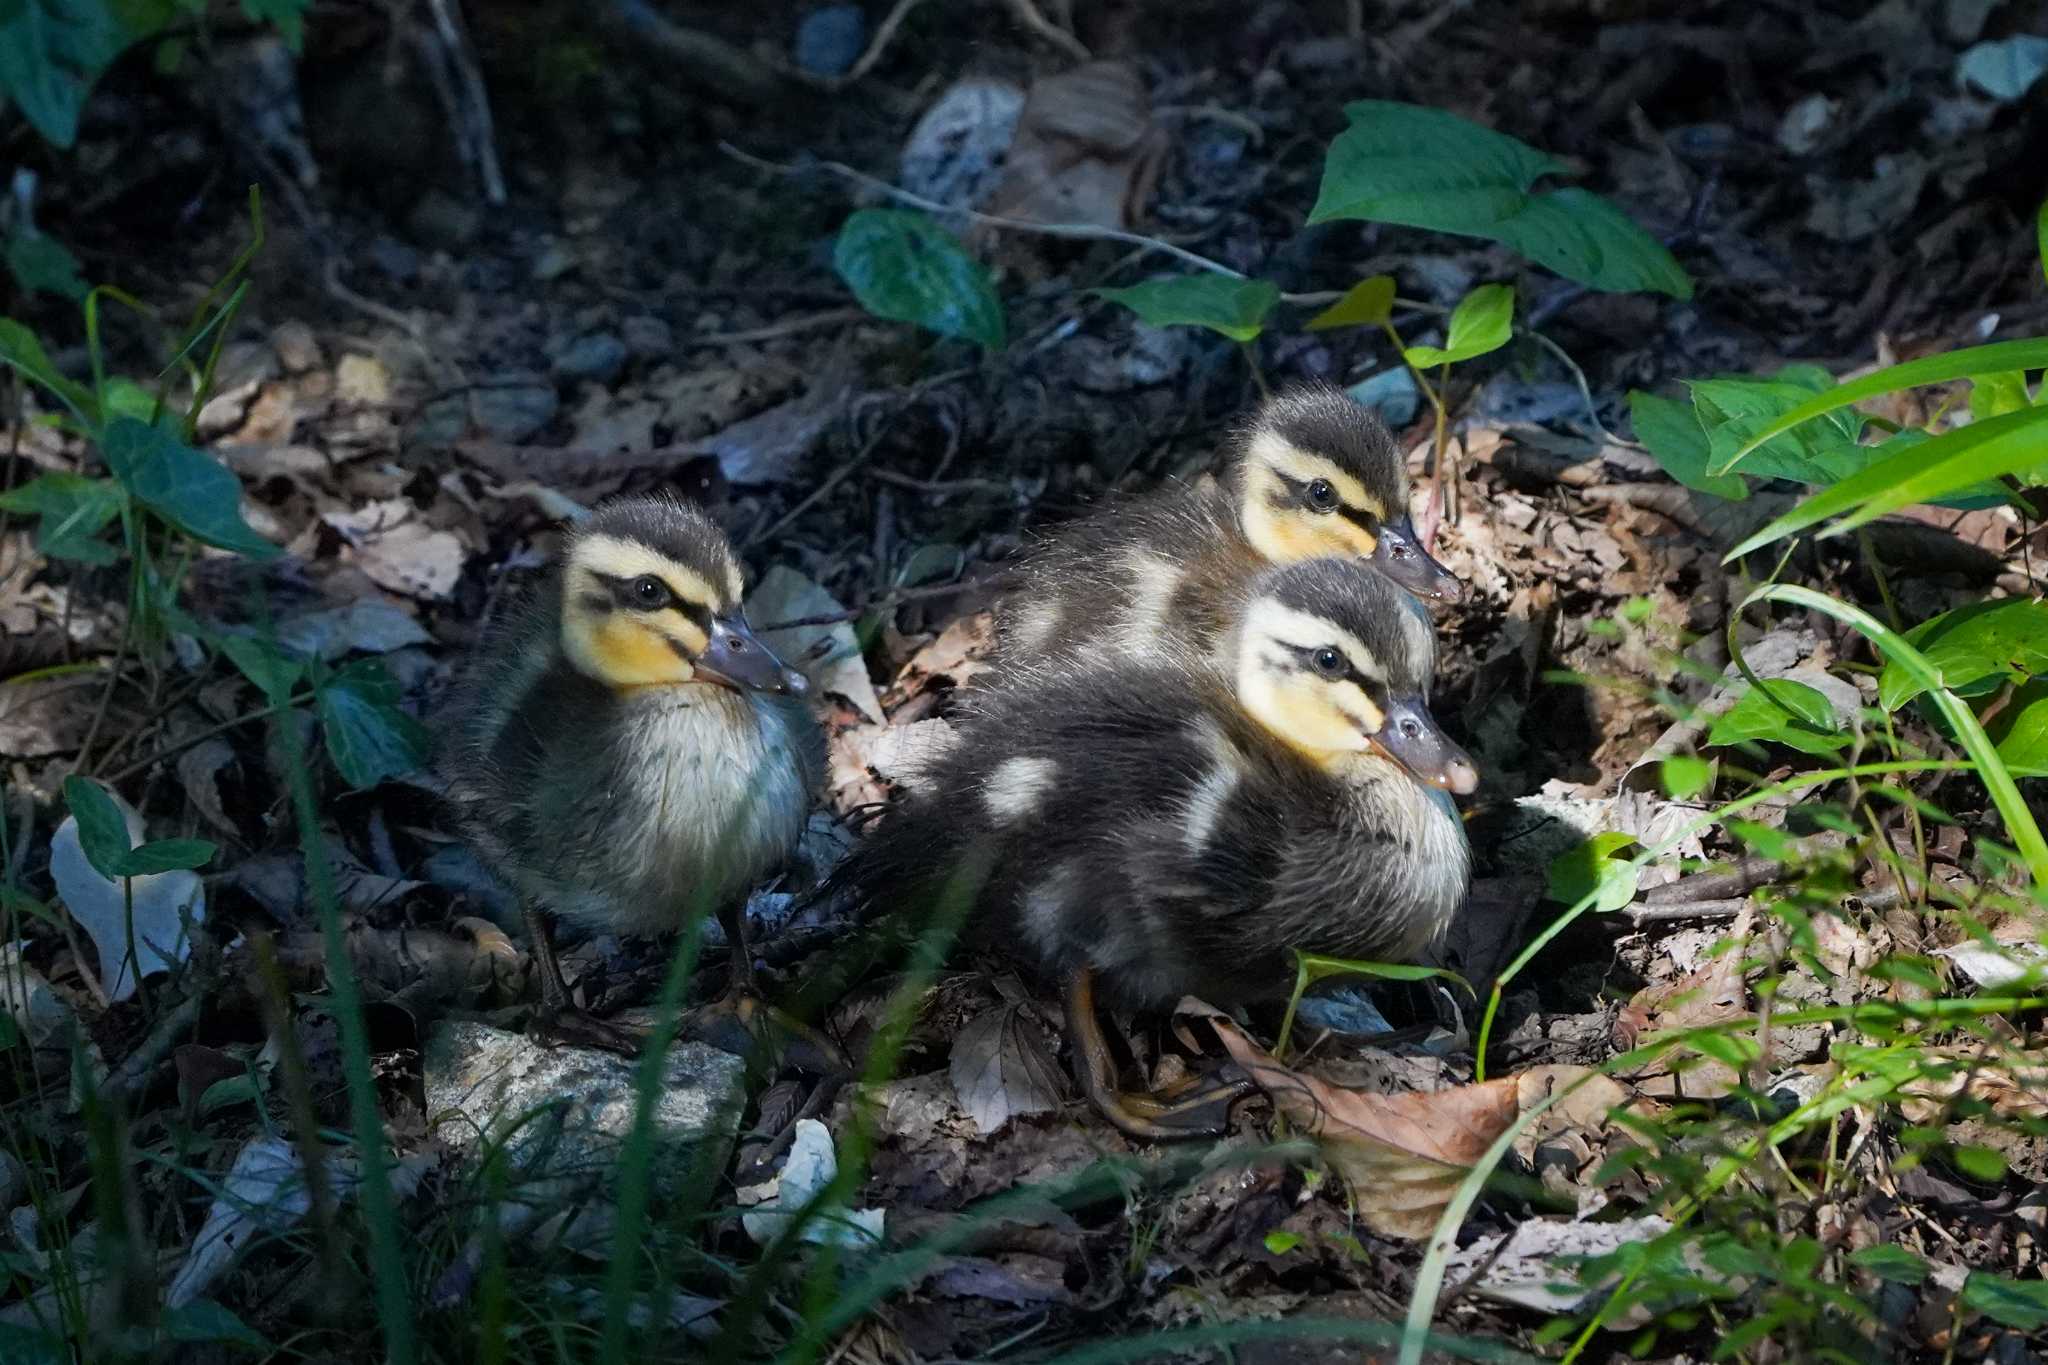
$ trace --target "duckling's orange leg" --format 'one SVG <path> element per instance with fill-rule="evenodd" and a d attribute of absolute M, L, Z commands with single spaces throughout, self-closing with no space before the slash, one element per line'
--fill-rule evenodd
<path fill-rule="evenodd" d="M 718 914 L 727 939 L 730 962 L 728 984 L 719 998 L 691 1012 L 684 1022 L 682 1035 L 743 1057 L 786 1058 L 802 1070 L 818 1075 L 851 1075 L 851 1064 L 837 1044 L 785 1013 L 766 1004 L 759 994 L 752 956 L 746 942 L 743 905 L 723 907 Z"/>
<path fill-rule="evenodd" d="M 1170 1104 L 1150 1095 L 1131 1094 L 1118 1089 L 1116 1062 L 1095 1007 L 1093 973 L 1086 967 L 1072 970 L 1065 979 L 1063 993 L 1068 1037 L 1074 1048 L 1074 1070 L 1084 1092 L 1102 1116 L 1128 1136 L 1154 1141 L 1223 1136 L 1227 1131 L 1229 1106 L 1251 1090 L 1249 1080 L 1208 1086 L 1183 1099 L 1184 1086 Z"/>
<path fill-rule="evenodd" d="M 523 905 L 523 916 L 540 974 L 541 1002 L 531 1021 L 530 1031 L 537 1040 L 549 1045 L 567 1043 L 637 1056 L 645 1037 L 590 1015 L 575 1006 L 553 946 L 549 925 L 537 905 L 529 901 Z"/>

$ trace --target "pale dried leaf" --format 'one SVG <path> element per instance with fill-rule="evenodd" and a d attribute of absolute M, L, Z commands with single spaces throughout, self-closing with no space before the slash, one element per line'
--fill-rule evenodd
<path fill-rule="evenodd" d="M 1034 82 L 1026 98 L 1004 173 L 988 208 L 991 214 L 1040 222 L 1130 229 L 1142 218 L 1168 144 L 1163 132 L 1152 122 L 1145 83 L 1132 66 L 1121 61 L 1097 61 Z"/>
<path fill-rule="evenodd" d="M 447 596 L 457 582 L 466 556 L 461 542 L 453 533 L 432 528 L 404 498 L 372 502 L 351 511 L 323 513 L 322 520 L 342 537 L 349 548 L 349 557 L 370 579 L 386 589 L 409 596 L 440 598 Z"/>
<path fill-rule="evenodd" d="M 1598 1223 L 1533 1219 L 1519 1224 L 1512 1233 L 1483 1238 L 1453 1254 L 1450 1264 L 1453 1277 L 1462 1281 L 1472 1276 L 1471 1287 L 1489 1298 L 1550 1314 L 1574 1313 L 1608 1285 L 1581 1285 L 1575 1267 L 1559 1258 L 1606 1256 L 1624 1245 L 1647 1243 L 1669 1231 L 1671 1225 L 1660 1217 L 1653 1216 Z M 1637 1305 L 1631 1315 L 1612 1319 L 1614 1327 L 1640 1326 L 1648 1311 Z"/>
<path fill-rule="evenodd" d="M 108 1001 L 119 1002 L 135 994 L 138 973 L 128 963 L 130 897 L 135 959 L 141 977 L 172 968 L 190 954 L 185 920 L 197 924 L 205 918 L 205 890 L 199 875 L 186 869 L 119 880 L 107 878 L 91 866 L 80 844 L 75 817 L 67 816 L 50 840 L 50 874 L 64 908 L 93 941 L 99 962 L 102 987 Z M 145 843 L 143 818 L 117 794 L 109 793 L 125 815 L 132 845 Z"/>
<path fill-rule="evenodd" d="M 1060 1104 L 1060 1074 L 1040 1035 L 1017 1004 L 1001 1004 L 983 1012 L 963 1026 L 952 1045 L 949 1073 L 961 1104 L 985 1136 L 1001 1131 L 1011 1117 L 1056 1111 Z"/>
<path fill-rule="evenodd" d="M 776 565 L 746 598 L 745 611 L 766 645 L 787 665 L 803 672 L 817 694 L 830 693 L 843 697 L 872 722 L 884 720 L 882 707 L 850 622 L 771 629 L 779 622 L 840 614 L 844 609 L 816 582 L 786 565 Z"/>

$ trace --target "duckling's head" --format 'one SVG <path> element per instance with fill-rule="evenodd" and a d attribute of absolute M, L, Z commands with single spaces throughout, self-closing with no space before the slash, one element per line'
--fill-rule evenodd
<path fill-rule="evenodd" d="M 1320 558 L 1267 571 L 1256 583 L 1236 630 L 1237 694 L 1246 711 L 1280 738 L 1327 769 L 1348 765 L 1360 753 L 1375 752 L 1400 764 L 1425 784 L 1461 794 L 1475 790 L 1479 774 L 1469 757 L 1444 734 L 1427 709 L 1426 692 L 1435 668 L 1434 637 L 1424 613 L 1411 608 L 1402 592 L 1356 558 Z"/>
<path fill-rule="evenodd" d="M 785 667 L 754 635 L 742 612 L 742 573 L 725 535 L 707 515 L 691 505 L 660 498 L 636 497 L 603 503 L 572 535 L 563 556 L 561 576 L 561 644 L 567 659 L 581 672 L 617 690 L 701 682 L 780 693 L 801 693 L 807 689 L 803 675 Z"/>
<path fill-rule="evenodd" d="M 1253 547 L 1271 563 L 1285 564 L 1321 556 L 1356 556 L 1370 561 L 1396 583 L 1421 597 L 1454 602 L 1462 596 L 1462 584 L 1422 548 L 1408 514 L 1406 471 L 1391 436 L 1377 415 L 1329 385 L 1303 385 L 1286 390 L 1264 403 L 1240 434 L 1232 473 L 1242 526 Z"/>

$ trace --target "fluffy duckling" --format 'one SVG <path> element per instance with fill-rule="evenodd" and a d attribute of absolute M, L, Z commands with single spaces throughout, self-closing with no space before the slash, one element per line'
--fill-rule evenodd
<path fill-rule="evenodd" d="M 1081 1084 L 1106 1117 L 1134 1136 L 1172 1136 L 1156 1103 L 1117 1093 L 1112 1058 L 1092 1008 L 1096 990 L 1125 1008 L 1168 1008 L 1189 993 L 1226 1007 L 1285 997 L 1293 979 L 1292 949 L 1368 960 L 1410 956 L 1437 936 L 1464 901 L 1470 854 L 1461 823 L 1443 790 L 1468 794 L 1478 782 L 1474 765 L 1438 728 L 1424 701 L 1434 657 L 1429 624 L 1384 576 L 1358 560 L 1320 558 L 1265 571 L 1239 596 L 1221 667 L 1202 654 L 1042 665 L 1016 673 L 970 702 L 954 743 L 852 858 L 846 876 L 867 906 L 918 909 L 939 901 L 955 868 L 983 870 L 967 932 L 1013 948 L 1063 984 Z"/>
<path fill-rule="evenodd" d="M 998 613 L 1000 650 L 1010 660 L 1119 655 L 1135 658 L 1217 648 L 1229 628 L 1232 605 L 1262 568 L 1325 556 L 1352 556 L 1368 561 L 1399 586 L 1420 597 L 1453 602 L 1463 595 L 1461 583 L 1423 549 L 1407 513 L 1407 474 L 1390 434 L 1376 415 L 1330 385 L 1302 385 L 1269 399 L 1233 437 L 1222 477 L 1120 501 L 1059 531 L 1017 567 L 1023 586 Z"/>
<path fill-rule="evenodd" d="M 724 534 L 703 511 L 679 502 L 639 496 L 603 504 L 571 534 L 555 570 L 531 599 L 509 612 L 486 639 L 455 703 L 441 761 L 461 827 L 474 848 L 521 896 L 542 979 L 541 1031 L 630 1053 L 632 1035 L 573 1009 L 541 909 L 591 931 L 643 934 L 675 930 L 708 905 L 720 915 L 732 952 L 731 1004 L 753 985 L 741 914 L 745 894 L 795 849 L 824 768 L 823 736 L 795 697 L 807 684 L 756 639 L 742 613 L 742 571 Z"/>

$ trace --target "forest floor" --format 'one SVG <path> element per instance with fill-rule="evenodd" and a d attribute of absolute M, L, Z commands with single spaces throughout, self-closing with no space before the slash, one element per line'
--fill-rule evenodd
<path fill-rule="evenodd" d="M 329 661 L 380 657 L 427 728 L 485 618 L 548 559 L 563 518 L 618 490 L 671 490 L 709 504 L 746 560 L 753 622 L 813 667 L 833 750 L 820 848 L 839 841 L 980 666 L 995 575 L 1020 545 L 1103 495 L 1203 471 L 1265 382 L 1362 382 L 1400 362 L 1372 328 L 1310 333 L 1289 313 L 1247 352 L 1201 328 L 1151 328 L 1089 291 L 1184 267 L 1140 244 L 976 230 L 1008 314 L 1009 343 L 992 355 L 863 313 L 831 268 L 832 233 L 873 191 L 826 163 L 944 197 L 969 181 L 988 110 L 1075 65 L 999 4 L 918 7 L 867 74 L 839 92 L 795 83 L 765 102 L 717 93 L 538 17 L 474 16 L 509 194 L 492 206 L 437 138 L 438 107 L 416 75 L 389 86 L 383 37 L 314 28 L 299 82 L 319 184 L 267 187 L 267 236 L 199 434 L 243 478 L 252 526 L 287 550 L 255 575 L 270 622 Z M 1137 193 L 1130 228 L 1303 294 L 1392 273 L 1412 341 L 1477 282 L 1515 282 L 1524 336 L 1452 377 L 1451 470 L 1435 551 L 1470 593 L 1439 613 L 1443 653 L 1433 712 L 1479 762 L 1473 903 L 1438 959 L 1486 993 L 1512 957 L 1559 914 L 1550 863 L 1598 831 L 1656 844 L 1708 806 L 1666 797 L 1646 761 L 1689 748 L 1729 691 L 1726 622 L 1752 579 L 1721 555 L 1790 496 L 1725 503 L 1675 484 L 1628 435 L 1628 391 L 1803 362 L 1843 376 L 1934 350 L 2048 330 L 2032 224 L 2048 131 L 2039 103 L 1998 103 L 1955 77 L 1973 43 L 2027 28 L 2017 4 L 1746 6 L 1385 4 L 1355 41 L 1339 3 L 1077 6 L 1089 49 L 1127 64 L 1146 92 L 1062 195 L 1093 206 Z M 1068 1090 L 1058 1002 L 1013 964 L 958 954 L 922 995 L 893 1078 L 822 1094 L 803 1076 L 755 1078 L 739 1129 L 773 1135 L 799 1110 L 850 1148 L 859 1108 L 876 1124 L 853 1208 L 882 1210 L 899 1249 L 993 1197 L 1115 1170 L 1110 1188 L 1017 1206 L 919 1265 L 832 1337 L 835 1360 L 1026 1359 L 1138 1332 L 1317 1317 L 1399 1324 L 1443 1191 L 1408 1208 L 1404 1169 L 1264 1149 L 1286 1126 L 1263 1095 L 1239 1104 L 1222 1147 L 1155 1151 L 1121 1137 Z M 352 1127 L 314 900 L 261 693 L 224 663 L 170 650 L 138 667 L 124 641 L 126 571 L 42 560 L 22 522 L 0 523 L 0 752 L 9 763 L 9 883 L 46 900 L 63 777 L 82 763 L 145 814 L 153 833 L 215 840 L 201 950 L 144 994 L 110 1002 L 83 938 L 38 919 L 17 935 L 43 1009 L 83 1023 L 136 1150 L 128 1224 L 179 1275 L 219 1181 L 292 1123 L 253 935 L 274 934 L 310 1101 L 326 1126 Z M 1466 1167 L 1510 1114 L 1668 1029 L 1770 1008 L 1843 1007 L 1903 990 L 1872 963 L 1957 942 L 1887 870 L 1837 860 L 1788 797 L 1750 816 L 1803 838 L 1798 921 L 1695 869 L 1745 851 L 1715 829 L 1647 868 L 1625 906 L 1575 920 L 1503 989 L 1486 1086 L 1474 1087 L 1475 1004 L 1430 982 L 1353 991 L 1303 1014 L 1288 1066 L 1332 1090 L 1413 1097 L 1411 1153 Z M 399 1157 L 425 1340 L 449 1359 L 477 1358 L 459 1269 L 493 1204 L 434 1104 L 430 1038 L 458 1017 L 519 1029 L 533 985 L 516 911 L 452 837 L 424 773 L 353 792 L 323 767 L 319 811 L 367 1013 L 382 1121 Z M 1810 1095 L 1839 1037 L 1818 1023 L 1766 1031 L 1762 1062 L 1652 1059 L 1575 1093 L 1517 1141 L 1521 1185 L 1484 1196 L 1459 1239 L 1501 1255 L 1454 1263 L 1436 1325 L 1445 1335 L 1530 1349 L 1543 1324 L 1599 1304 L 1542 1288 L 1544 1254 L 1610 1252 L 1662 1204 L 1640 1126 L 1727 1097 L 1754 1070 L 1766 1095 Z M 2048 1142 L 1992 1099 L 1970 1142 L 1999 1153 L 1998 1173 L 1899 1161 L 1897 1116 L 1843 1115 L 1840 1188 L 1759 1172 L 1742 1215 L 1836 1250 L 1903 1245 L 1938 1269 L 1917 1283 L 1852 1278 L 1889 1358 L 2030 1360 L 2042 1337 L 1958 1306 L 1967 1271 L 2039 1280 Z M 1345 102 L 1368 97 L 1438 105 L 1549 150 L 1667 243 L 1697 284 L 1691 300 L 1583 291 L 1484 241 L 1357 223 L 1303 226 Z M 38 218 L 101 279 L 180 319 L 247 241 L 248 149 L 173 79 L 122 67 L 93 104 L 78 151 L 44 171 Z M 1916 509 L 1787 572 L 1914 621 L 1997 590 L 2037 593 L 2030 528 L 2011 512 Z M 306 1276 L 314 1242 L 273 1219 L 285 1247 L 212 1279 L 204 1293 L 300 1358 L 359 1359 L 367 1271 Z M 708 1214 L 657 1258 L 682 1270 L 663 1359 L 722 1337 L 758 1232 L 728 1211 L 783 1148 L 746 1139 L 721 1170 Z M 608 1245 L 571 1226 L 605 1197 L 581 1185 L 514 1247 L 516 1357 L 549 1358 L 603 1279 Z M 7 1099 L 16 1153 L 39 1152 L 60 1218 L 84 1225 L 96 1135 L 67 1106 L 61 1045 Z M 1751 665 L 1857 701 L 1861 644 L 1825 618 L 1757 615 L 1740 629 Z M 585 999 L 604 1012 L 649 1005 L 671 946 L 595 938 L 566 954 Z M 1595 1340 L 1592 1358 L 1704 1359 L 1727 1319 L 1642 1312 Z M 796 994 L 839 947 L 817 931 L 779 939 L 775 893 L 755 899 L 771 994 Z M 252 574 L 229 556 L 194 563 L 185 610 L 230 628 L 253 620 Z M 1133 1067 L 1162 1079 L 1188 1064 L 1189 1023 L 1118 1019 Z M 859 1051 L 897 982 L 885 976 L 833 1003 L 821 1022 Z M 1934 876 L 1967 882 L 1984 809 L 1930 832 Z M 1246 1334 L 1238 1360 L 1359 1359 L 1359 1344 Z M 8 477 L 79 466 L 74 442 L 20 426 Z M 1431 410 L 1395 414 L 1420 501 L 1433 480 Z M 16 309 L 72 365 L 85 338 L 68 303 Z M 904 151 L 918 118 L 951 92 L 960 115 L 942 154 Z M 748 1350 L 777 1350 L 810 1310 L 753 1304 Z M 113 355 L 146 375 L 156 337 L 110 310 Z M 62 1244 L 15 1219 L 16 1267 Z M 19 1326 L 35 1277 L 19 1268 L 0 1308 Z M 773 46 L 783 52 L 802 10 L 771 6 Z M 33 1174 L 0 1171 L 9 1207 L 27 1207 Z M 671 12 L 745 39 L 718 6 Z M 1504 1249 L 1496 1239 L 1533 1225 L 1556 1238 Z M 1325 1142 L 1365 1144 L 1341 1112 Z"/>

